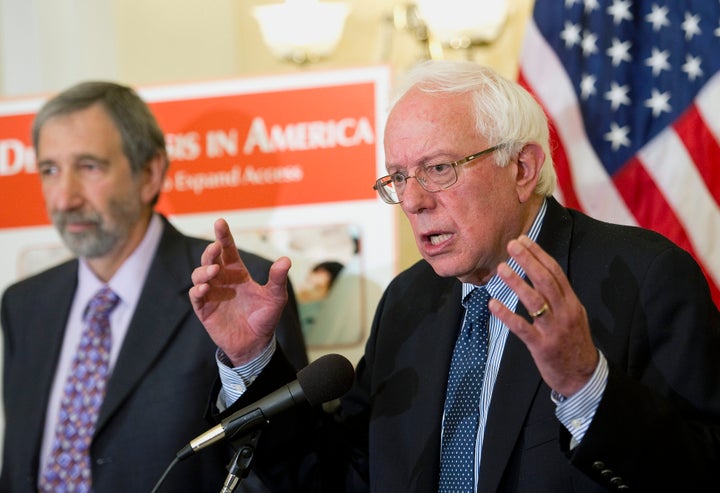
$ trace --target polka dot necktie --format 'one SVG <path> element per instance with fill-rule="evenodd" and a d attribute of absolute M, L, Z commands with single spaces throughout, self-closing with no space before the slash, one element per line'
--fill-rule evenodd
<path fill-rule="evenodd" d="M 450 369 L 445 403 L 441 453 L 439 493 L 462 492 L 475 492 L 474 483 L 475 450 L 479 418 L 479 404 L 487 358 L 489 337 L 487 324 L 489 316 L 488 303 L 490 296 L 484 286 L 473 290 L 466 298 L 466 317 L 454 349 Z"/>
<path fill-rule="evenodd" d="M 86 327 L 81 336 L 80 342 L 64 390 L 54 440 L 48 462 L 40 481 L 40 491 L 58 493 L 84 493 L 92 491 L 90 459 L 89 450 L 99 410 L 104 398 L 106 384 L 109 373 L 109 359 L 112 339 L 110 329 L 109 316 L 119 301 L 119 297 L 106 286 L 99 291 L 90 301 L 85 316 Z"/>

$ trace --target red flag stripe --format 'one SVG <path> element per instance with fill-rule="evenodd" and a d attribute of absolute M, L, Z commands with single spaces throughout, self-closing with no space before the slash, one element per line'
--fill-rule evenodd
<path fill-rule="evenodd" d="M 710 131 L 705 120 L 698 110 L 697 105 L 693 105 L 686 114 L 681 117 L 674 126 L 676 132 L 682 140 L 689 154 L 704 182 L 707 189 L 717 203 L 720 207 L 720 167 L 718 163 L 720 159 L 720 146 L 714 135 Z"/>
<path fill-rule="evenodd" d="M 561 144 L 553 121 L 547 109 L 540 98 L 534 94 L 521 69 L 518 75 L 518 80 L 535 98 L 544 109 L 549 122 L 550 130 L 550 146 L 553 159 L 558 180 L 558 186 L 559 190 L 555 195 L 564 205 L 578 210 L 583 210 L 572 184 L 573 182 L 572 173 L 567 156 L 564 148 Z"/>
<path fill-rule="evenodd" d="M 696 252 L 684 227 L 679 219 L 639 160 L 633 158 L 624 168 L 614 175 L 613 181 L 637 219 L 640 226 L 659 232 L 690 253 L 698 263 L 709 282 L 709 286 L 713 300 L 720 306 L 720 290 L 716 283 L 712 281 L 713 276 L 709 269 L 705 267 L 703 260 Z"/>
<path fill-rule="evenodd" d="M 658 231 L 686 250 L 692 252 L 693 248 L 688 236 L 681 222 L 677 217 L 674 210 L 670 206 L 652 178 L 639 160 L 635 158 L 614 175 L 613 180 L 615 184 L 640 226 Z"/>
<path fill-rule="evenodd" d="M 690 156 L 680 136 L 670 127 L 646 144 L 638 153 L 638 158 L 647 172 L 651 175 L 660 192 L 673 210 L 678 220 L 683 226 L 697 258 L 703 262 L 713 274 L 714 282 L 720 284 L 720 258 L 717 254 L 715 236 L 707 233 L 711 231 L 720 231 L 720 212 L 714 199 L 707 189 L 695 163 Z"/>

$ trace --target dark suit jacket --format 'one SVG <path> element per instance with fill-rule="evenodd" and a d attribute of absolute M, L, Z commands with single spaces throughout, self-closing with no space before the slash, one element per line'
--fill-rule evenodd
<path fill-rule="evenodd" d="M 487 419 L 478 492 L 552 493 L 612 491 L 626 484 L 631 492 L 719 491 L 720 438 L 720 316 L 712 301 L 703 274 L 688 254 L 660 236 L 640 229 L 603 224 L 550 200 L 538 243 L 559 262 L 586 309 L 594 341 L 610 362 L 610 377 L 600 405 L 582 444 L 568 452 L 569 436 L 555 416 L 555 405 L 525 345 L 511 333 L 508 337 Z M 287 423 L 272 422 L 262 433 L 256 459 L 256 471 L 280 491 L 308 491 L 432 492 L 438 487 L 441 422 L 450 358 L 462 317 L 460 281 L 437 276 L 427 262 L 421 261 L 394 279 L 380 301 L 364 356 L 357 366 L 355 385 L 342 400 L 341 414 L 335 419 L 295 428 L 309 431 L 303 436 L 287 435 L 293 420 L 311 419 L 307 410 L 286 416 Z M 288 376 L 279 354 L 239 402 L 241 406 L 277 385 L 278 374 Z M 526 309 L 520 305 L 516 311 L 529 319 Z"/>
<path fill-rule="evenodd" d="M 185 237 L 164 220 L 164 231 L 108 386 L 107 394 L 100 412 L 91 451 L 95 493 L 149 493 L 179 450 L 211 425 L 204 419 L 209 392 L 217 375 L 214 353 L 216 348 L 193 312 L 188 296 L 192 270 L 198 265 L 207 241 Z M 15 284 L 6 290 L 2 303 L 2 326 L 4 333 L 4 396 L 6 426 L 0 491 L 18 493 L 36 491 L 39 452 L 49 393 L 77 280 L 78 261 L 72 260 Z M 225 468 L 229 458 L 223 447 L 206 450 L 176 465 L 163 484 L 160 493 L 220 491 L 227 472 Z M 294 297 L 290 288 L 290 308 L 284 313 L 278 335 L 282 346 L 294 355 L 293 361 L 300 367 L 308 362 L 297 315 Z M 243 251 L 242 256 L 252 276 L 261 283 L 266 282 L 270 262 Z"/>

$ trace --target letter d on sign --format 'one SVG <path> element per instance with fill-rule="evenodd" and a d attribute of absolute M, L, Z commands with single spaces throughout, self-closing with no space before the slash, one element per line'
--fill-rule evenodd
<path fill-rule="evenodd" d="M 24 144 L 19 140 L 15 139 L 0 140 L 0 176 L 9 176 L 18 174 L 24 171 L 33 172 L 36 170 L 32 167 L 33 157 L 33 153 L 32 148 L 26 148 Z"/>

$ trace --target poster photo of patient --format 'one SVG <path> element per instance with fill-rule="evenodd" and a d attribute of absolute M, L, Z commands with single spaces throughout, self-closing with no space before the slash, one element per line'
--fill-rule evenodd
<path fill-rule="evenodd" d="M 273 251 L 291 258 L 293 265 L 289 273 L 296 295 L 304 334 L 308 348 L 325 349 L 363 345 L 369 331 L 373 311 L 381 295 L 381 287 L 371 279 L 364 266 L 363 241 L 360 228 L 356 225 L 337 223 L 269 231 L 234 231 L 237 242 L 247 248 L 261 252 Z"/>

